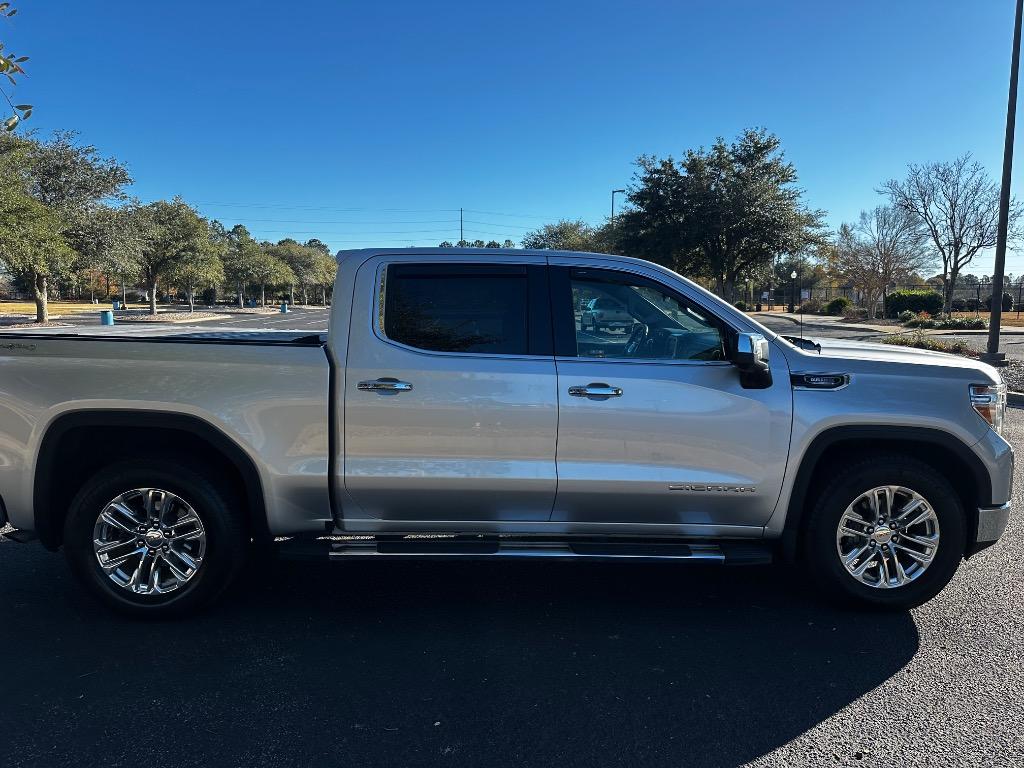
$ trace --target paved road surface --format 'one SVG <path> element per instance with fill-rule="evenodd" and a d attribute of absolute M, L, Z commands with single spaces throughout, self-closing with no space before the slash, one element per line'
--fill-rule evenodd
<path fill-rule="evenodd" d="M 327 309 L 294 309 L 286 314 L 241 314 L 231 315 L 226 319 L 212 320 L 197 326 L 222 327 L 232 327 L 254 329 L 290 329 L 326 332 L 329 325 Z"/>
<path fill-rule="evenodd" d="M 278 313 L 225 313 L 218 319 L 211 319 L 189 323 L 175 323 L 173 327 L 186 327 L 209 328 L 232 327 L 254 329 L 293 329 L 314 332 L 323 332 L 327 330 L 329 309 L 321 308 L 296 308 L 286 314 Z M 60 322 L 78 326 L 99 326 L 99 311 L 72 315 L 64 315 L 59 318 Z M 117 323 L 113 328 L 126 327 L 137 328 L 147 323 L 126 321 Z M 16 330 L 31 331 L 31 326 Z M 167 327 L 162 323 L 158 323 L 159 327 Z"/>
<path fill-rule="evenodd" d="M 933 602 L 910 613 L 878 614 L 833 609 L 819 601 L 809 584 L 782 569 L 578 564 L 280 564 L 272 578 L 238 591 L 203 617 L 174 623 L 132 622 L 109 615 L 78 590 L 60 557 L 35 546 L 0 542 L 0 728 L 0 766 L 549 766 L 877 766 L 1019 766 L 1024 764 L 1024 524 L 1021 517 L 1024 478 L 1016 478 L 1015 516 L 1003 541 L 962 567 L 951 585 Z M 1024 413 L 1009 417 L 1008 437 L 1020 447 L 1024 438 Z"/>

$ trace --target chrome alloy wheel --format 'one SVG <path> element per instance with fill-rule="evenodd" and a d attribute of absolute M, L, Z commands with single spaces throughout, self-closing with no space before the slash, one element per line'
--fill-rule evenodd
<path fill-rule="evenodd" d="M 118 586 L 137 594 L 162 594 L 178 590 L 195 576 L 202 564 L 207 544 L 205 527 L 195 509 L 179 496 L 164 490 L 152 488 L 138 488 L 123 493 L 108 502 L 99 515 L 94 526 L 93 541 L 95 555 L 102 570 Z"/>
<path fill-rule="evenodd" d="M 938 518 L 932 506 L 917 492 L 903 486 L 880 486 L 861 494 L 848 506 L 840 519 L 836 537 L 838 555 L 849 574 L 868 587 L 887 589 L 900 587 L 920 577 L 933 561 L 939 545 L 940 535 Z"/>

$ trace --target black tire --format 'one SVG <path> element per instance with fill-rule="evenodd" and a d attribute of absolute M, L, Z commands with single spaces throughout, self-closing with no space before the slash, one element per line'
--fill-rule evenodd
<path fill-rule="evenodd" d="M 64 551 L 71 569 L 90 592 L 111 608 L 136 617 L 165 618 L 182 616 L 197 611 L 219 597 L 231 583 L 244 565 L 248 541 L 242 509 L 235 508 L 229 501 L 232 495 L 200 470 L 183 464 L 156 459 L 118 462 L 102 469 L 81 488 L 71 504 L 64 526 Z M 191 578 L 175 590 L 161 594 L 139 594 L 115 583 L 101 568 L 93 547 L 94 525 L 108 503 L 123 493 L 140 488 L 156 488 L 176 494 L 193 507 L 205 530 L 205 553 Z"/>
<path fill-rule="evenodd" d="M 905 455 L 889 454 L 859 461 L 840 471 L 817 493 L 817 502 L 809 512 L 803 543 L 803 559 L 813 582 L 831 597 L 863 607 L 903 610 L 919 606 L 936 596 L 953 577 L 964 555 L 966 544 L 966 516 L 960 498 L 942 475 L 925 463 Z M 864 584 L 852 575 L 842 563 L 837 547 L 836 535 L 845 509 L 866 491 L 886 485 L 901 486 L 914 490 L 925 498 L 934 511 L 938 522 L 940 537 L 932 560 L 919 576 L 905 585 L 885 589 Z"/>

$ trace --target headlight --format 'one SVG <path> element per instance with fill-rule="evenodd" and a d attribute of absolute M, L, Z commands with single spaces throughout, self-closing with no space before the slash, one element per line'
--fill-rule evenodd
<path fill-rule="evenodd" d="M 1001 434 L 1004 418 L 1006 403 L 1006 385 L 1002 383 L 996 385 L 971 385 L 969 389 L 971 404 L 974 409 L 996 432 Z"/>

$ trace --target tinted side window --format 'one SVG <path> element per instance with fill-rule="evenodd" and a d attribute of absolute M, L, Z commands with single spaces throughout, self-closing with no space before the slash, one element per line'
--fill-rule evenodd
<path fill-rule="evenodd" d="M 410 346 L 431 351 L 494 354 L 528 354 L 528 283 L 525 269 L 497 267 L 490 265 L 444 265 L 435 269 L 420 265 L 393 265 L 388 267 L 384 287 L 384 332 L 388 338 Z"/>

